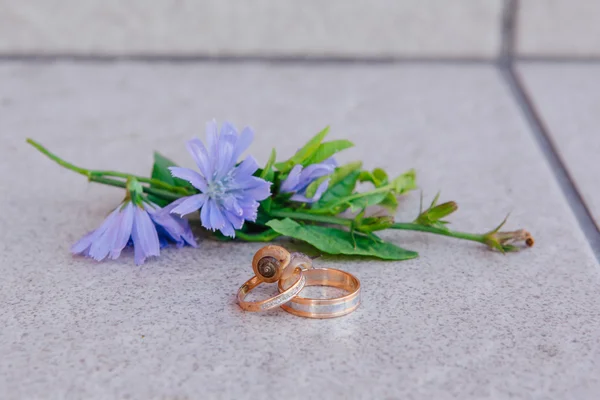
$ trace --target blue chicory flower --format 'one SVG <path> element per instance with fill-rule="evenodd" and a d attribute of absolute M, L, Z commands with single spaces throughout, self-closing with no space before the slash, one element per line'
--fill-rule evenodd
<path fill-rule="evenodd" d="M 311 183 L 317 179 L 331 174 L 337 166 L 336 162 L 332 157 L 321 163 L 314 164 L 304 167 L 299 164 L 295 165 L 289 173 L 288 177 L 282 182 L 280 189 L 280 193 L 294 193 L 290 200 L 299 202 L 310 203 L 316 202 L 327 189 L 329 183 L 329 179 L 325 179 L 318 187 L 314 195 L 310 198 L 306 197 L 306 189 Z"/>
<path fill-rule="evenodd" d="M 165 245 L 169 242 L 174 242 L 178 248 L 186 244 L 193 247 L 197 246 L 196 242 L 187 221 L 169 214 L 175 205 L 170 205 L 162 209 L 156 205 L 145 203 L 135 204 L 130 200 L 126 200 L 109 215 L 98 229 L 89 233 L 72 246 L 71 250 L 72 254 L 81 254 L 99 261 L 106 258 L 115 259 L 119 257 L 123 249 L 128 245 L 134 245 L 134 258 L 137 265 L 142 265 L 148 256 L 159 256 L 161 245 Z"/>
<path fill-rule="evenodd" d="M 259 167 L 253 156 L 248 156 L 237 166 L 237 160 L 252 142 L 254 133 L 249 127 L 244 128 L 239 135 L 234 126 L 226 122 L 222 126 L 220 134 L 217 134 L 217 121 L 211 121 L 206 125 L 207 139 L 207 148 L 200 139 L 192 139 L 185 145 L 196 163 L 200 173 L 187 168 L 169 167 L 173 176 L 188 181 L 202 193 L 180 199 L 172 212 L 183 215 L 199 210 L 202 224 L 206 229 L 219 230 L 226 236 L 235 237 L 235 230 L 242 228 L 244 221 L 256 221 L 259 202 L 270 196 L 270 183 L 253 175 Z"/>

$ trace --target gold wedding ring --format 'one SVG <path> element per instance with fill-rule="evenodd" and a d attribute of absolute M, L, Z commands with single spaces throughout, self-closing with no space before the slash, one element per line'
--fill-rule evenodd
<path fill-rule="evenodd" d="M 265 300 L 252 302 L 244 300 L 248 293 L 264 281 L 260 277 L 255 276 L 241 286 L 238 292 L 237 297 L 238 303 L 243 310 L 254 312 L 264 311 L 278 307 L 289 301 L 293 298 L 305 287 L 306 279 L 301 268 L 296 268 L 292 276 L 289 280 L 295 279 L 292 285 L 278 295 Z"/>
<path fill-rule="evenodd" d="M 321 268 L 316 268 L 303 271 L 306 281 L 305 286 L 321 286 L 332 287 L 344 290 L 348 292 L 346 295 L 335 298 L 323 299 L 307 298 L 299 296 L 294 297 L 288 302 L 281 305 L 284 310 L 295 315 L 310 318 L 332 318 L 345 315 L 355 310 L 360 305 L 360 282 L 356 277 L 349 273 L 337 269 Z M 279 281 L 279 291 L 284 294 L 294 286 L 294 281 L 288 277 Z"/>
<path fill-rule="evenodd" d="M 237 299 L 238 303 L 243 310 L 254 312 L 265 311 L 282 305 L 294 298 L 304 287 L 306 283 L 306 279 L 304 275 L 304 270 L 312 268 L 312 260 L 307 256 L 301 253 L 289 253 L 285 248 L 278 246 L 270 245 L 264 247 L 257 252 L 253 258 L 252 265 L 255 276 L 242 285 L 238 290 Z M 279 281 L 284 278 L 289 284 L 287 288 L 275 296 L 264 300 L 251 302 L 245 300 L 248 293 L 263 282 L 268 283 Z"/>
<path fill-rule="evenodd" d="M 310 318 L 332 318 L 345 315 L 355 310 L 360 305 L 360 282 L 356 277 L 349 273 L 340 270 L 327 268 L 312 269 L 312 259 L 303 253 L 290 253 L 281 246 L 268 245 L 259 250 L 254 256 L 252 266 L 255 275 L 240 287 L 237 294 L 237 302 L 243 310 L 254 312 L 265 311 L 279 306 L 289 313 L 299 316 Z M 347 294 L 340 297 L 323 299 L 319 298 L 306 298 L 298 295 L 307 286 L 324 286 L 345 290 Z M 257 301 L 245 301 L 246 296 L 255 288 L 262 283 L 272 283 L 278 282 L 279 294 L 268 299 Z"/>

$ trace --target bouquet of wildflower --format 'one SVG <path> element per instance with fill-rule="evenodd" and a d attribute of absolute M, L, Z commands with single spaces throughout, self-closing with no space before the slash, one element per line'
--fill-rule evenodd
<path fill-rule="evenodd" d="M 207 123 L 206 143 L 194 138 L 185 144 L 199 170 L 180 167 L 166 157 L 155 152 L 151 176 L 147 178 L 120 172 L 83 169 L 63 160 L 29 138 L 29 143 L 62 166 L 86 176 L 89 181 L 123 188 L 127 191 L 124 199 L 96 230 L 89 233 L 72 246 L 72 253 L 87 256 L 99 261 L 109 258 L 116 259 L 125 247 L 132 245 L 136 264 L 142 264 L 149 256 L 159 256 L 161 248 L 170 244 L 197 246 L 188 221 L 184 217 L 198 212 L 201 225 L 218 239 L 269 242 L 281 236 L 293 238 L 308 243 L 323 253 L 373 257 L 389 260 L 403 260 L 415 258 L 418 254 L 381 239 L 376 233 L 388 229 L 420 231 L 478 242 L 501 252 L 517 251 L 519 241 L 532 247 L 534 238 L 525 230 L 501 232 L 504 221 L 496 228 L 481 235 L 450 230 L 444 218 L 457 210 L 457 204 L 453 201 L 438 204 L 439 194 L 412 222 L 396 222 L 393 217 L 398 206 L 398 197 L 416 188 L 415 172 L 411 170 L 397 177 L 390 177 L 383 169 L 363 170 L 361 161 L 339 166 L 333 157 L 336 153 L 352 146 L 348 140 L 324 141 L 328 127 L 318 133 L 288 160 L 277 162 L 275 148 L 263 169 L 251 155 L 239 161 L 253 140 L 254 132 L 248 126 L 239 133 L 231 123 L 223 123 L 219 133 L 216 121 Z M 357 184 L 370 183 L 370 190 L 357 191 Z"/>

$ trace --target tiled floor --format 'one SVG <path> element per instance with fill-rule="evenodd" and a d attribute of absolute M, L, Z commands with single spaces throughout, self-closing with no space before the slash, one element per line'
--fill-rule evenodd
<path fill-rule="evenodd" d="M 598 117 L 600 113 L 600 63 L 558 63 L 554 64 L 534 63 L 523 63 L 518 67 L 527 91 L 532 99 L 558 152 L 582 195 L 596 223 L 600 226 L 600 129 Z"/>
<path fill-rule="evenodd" d="M 0 65 L 1 192 L 0 235 L 0 399 L 159 398 L 234 398 L 573 399 L 596 399 L 600 389 L 600 288 L 598 262 L 580 225 L 585 216 L 574 214 L 518 100 L 504 73 L 493 64 L 444 64 L 142 63 L 4 63 Z M 415 166 L 425 197 L 441 191 L 444 200 L 458 200 L 461 210 L 452 220 L 458 230 L 475 231 L 489 230 L 511 211 L 508 228 L 528 228 L 538 241 L 533 249 L 505 256 L 473 244 L 419 234 L 392 232 L 386 237 L 421 254 L 419 259 L 402 262 L 325 258 L 318 263 L 356 273 L 363 283 L 363 304 L 354 314 L 335 320 L 302 320 L 280 310 L 258 315 L 241 312 L 233 301 L 238 286 L 251 275 L 249 260 L 259 245 L 204 241 L 199 249 L 165 250 L 160 258 L 136 268 L 129 253 L 116 262 L 98 264 L 69 255 L 68 246 L 86 231 L 95 227 L 123 195 L 119 190 L 87 184 L 84 179 L 53 164 L 25 144 L 25 137 L 34 137 L 69 160 L 92 167 L 117 168 L 142 174 L 148 172 L 154 148 L 189 166 L 183 140 L 202 133 L 203 122 L 214 117 L 254 126 L 258 135 L 250 151 L 263 163 L 274 144 L 282 156 L 288 155 L 323 126 L 331 124 L 333 137 L 350 139 L 356 143 L 340 160 L 362 159 L 367 167 L 383 166 L 395 174 Z M 600 72 L 594 66 L 522 66 L 519 70 L 578 187 L 596 214 L 600 196 L 592 181 L 600 163 L 592 148 L 596 101 L 593 84 Z M 407 196 L 398 219 L 413 219 L 420 199 L 417 194 Z"/>

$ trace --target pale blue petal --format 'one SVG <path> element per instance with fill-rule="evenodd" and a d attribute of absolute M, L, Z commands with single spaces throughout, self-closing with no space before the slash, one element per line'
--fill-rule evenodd
<path fill-rule="evenodd" d="M 254 131 L 249 127 L 245 127 L 240 134 L 236 144 L 234 157 L 236 160 L 248 149 L 252 142 L 254 137 Z"/>
<path fill-rule="evenodd" d="M 172 176 L 185 180 L 192 184 L 196 188 L 202 192 L 206 192 L 208 189 L 207 183 L 204 177 L 198 173 L 190 169 L 181 167 L 169 167 Z"/>
<path fill-rule="evenodd" d="M 308 199 L 308 198 L 301 194 L 294 194 L 290 199 L 291 201 L 307 203 L 311 203 L 312 201 L 312 199 Z"/>
<path fill-rule="evenodd" d="M 235 236 L 235 231 L 231 224 L 227 221 L 225 221 L 223 225 L 220 229 L 221 233 L 226 236 L 234 238 Z"/>
<path fill-rule="evenodd" d="M 310 165 L 303 170 L 300 177 L 300 184 L 306 184 L 306 186 L 316 179 L 330 174 L 336 169 L 333 166 L 324 164 L 314 164 Z"/>
<path fill-rule="evenodd" d="M 312 199 L 312 202 L 318 201 L 321 197 L 322 195 L 328 188 L 329 183 L 330 179 L 327 179 L 321 183 L 318 187 Z"/>
<path fill-rule="evenodd" d="M 241 207 L 236 199 L 233 195 L 228 195 L 223 201 L 223 205 L 225 209 L 234 214 L 240 216 L 242 215 L 243 211 Z"/>
<path fill-rule="evenodd" d="M 78 241 L 72 245 L 70 251 L 74 254 L 83 254 L 87 255 L 87 251 L 91 245 L 94 239 L 98 234 L 97 230 L 89 232 L 85 235 Z"/>
<path fill-rule="evenodd" d="M 207 199 L 204 205 L 201 209 L 200 215 L 202 226 L 208 229 L 214 230 L 215 229 L 211 226 L 210 219 L 210 210 L 214 203 L 214 200 L 208 199 Z"/>
<path fill-rule="evenodd" d="M 206 138 L 208 150 L 210 154 L 216 154 L 218 143 L 218 128 L 216 120 L 213 120 L 206 123 Z"/>
<path fill-rule="evenodd" d="M 171 204 L 162 209 L 149 213 L 152 220 L 155 224 L 163 229 L 172 241 L 176 242 L 177 246 L 180 247 L 186 243 L 194 247 L 198 247 L 190 227 L 188 221 L 184 219 L 175 216 L 169 213 L 176 207 Z M 159 238 L 161 235 L 159 231 Z"/>
<path fill-rule="evenodd" d="M 132 232 L 132 237 L 134 248 L 134 258 L 137 265 L 143 264 L 146 258 L 152 256 L 159 256 L 160 252 L 160 245 L 156 229 L 150 217 L 146 211 L 136 206 L 134 209 L 134 218 Z"/>
<path fill-rule="evenodd" d="M 209 211 L 210 222 L 212 229 L 222 229 L 225 223 L 225 219 L 220 210 L 220 209 L 216 203 L 214 203 L 211 207 Z"/>
<path fill-rule="evenodd" d="M 237 130 L 232 123 L 228 122 L 229 121 L 224 121 L 221 128 L 219 140 L 220 140 L 224 137 L 233 137 L 237 138 L 238 135 Z"/>
<path fill-rule="evenodd" d="M 234 154 L 235 144 L 238 137 L 234 134 L 224 134 L 222 133 L 219 138 L 219 142 L 218 151 L 216 155 L 216 160 L 215 175 L 216 179 L 220 179 L 227 175 L 235 165 L 237 160 L 233 158 Z"/>
<path fill-rule="evenodd" d="M 259 203 L 250 198 L 246 198 L 239 201 L 240 205 L 243 209 L 243 213 L 242 217 L 248 221 L 255 221 L 257 217 L 257 212 L 259 205 Z"/>
<path fill-rule="evenodd" d="M 263 200 L 267 198 L 271 195 L 270 188 L 271 183 L 257 178 L 253 178 L 263 182 L 256 182 L 251 186 L 249 188 L 243 189 L 243 194 L 252 198 L 259 201 Z"/>
<path fill-rule="evenodd" d="M 298 164 L 293 167 L 288 176 L 280 186 L 280 192 L 285 193 L 293 192 L 298 184 L 300 179 L 300 175 L 302 171 L 302 165 Z"/>
<path fill-rule="evenodd" d="M 243 219 L 241 215 L 236 215 L 225 209 L 224 214 L 226 218 L 229 222 L 235 229 L 241 229 L 243 225 L 244 221 L 244 217 Z"/>
<path fill-rule="evenodd" d="M 196 163 L 200 171 L 205 177 L 208 180 L 210 180 L 213 174 L 213 170 L 209 155 L 209 154 L 203 144 L 199 139 L 195 138 L 186 143 L 186 146 L 189 152 Z"/>
<path fill-rule="evenodd" d="M 258 170 L 259 166 L 255 158 L 251 156 L 247 156 L 235 169 L 233 174 L 234 178 L 240 179 L 247 176 L 251 176 Z"/>
<path fill-rule="evenodd" d="M 188 214 L 199 210 L 203 206 L 207 199 L 207 195 L 203 194 L 199 194 L 195 195 L 189 196 L 177 200 L 175 205 L 170 212 L 183 216 Z"/>
<path fill-rule="evenodd" d="M 110 254 L 110 259 L 116 259 L 120 256 L 121 252 L 128 242 L 130 238 L 133 224 L 134 212 L 133 205 L 130 201 L 121 212 L 119 216 L 118 229 L 111 247 Z"/>
<path fill-rule="evenodd" d="M 324 163 L 322 164 L 326 164 L 334 167 L 334 168 L 338 167 L 339 164 L 337 162 L 334 157 L 331 157 L 322 162 Z"/>
<path fill-rule="evenodd" d="M 71 251 L 74 254 L 80 254 L 86 252 L 86 255 L 89 254 L 89 249 L 95 242 L 97 240 L 103 236 L 104 234 L 113 224 L 118 215 L 121 205 L 111 212 L 98 229 L 87 234 L 85 236 L 72 246 Z"/>

